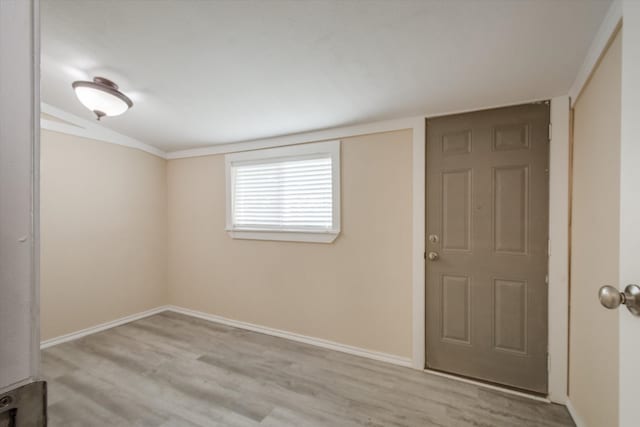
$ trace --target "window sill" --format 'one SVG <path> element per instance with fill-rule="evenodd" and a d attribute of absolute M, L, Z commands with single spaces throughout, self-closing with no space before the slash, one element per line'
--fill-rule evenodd
<path fill-rule="evenodd" d="M 339 231 L 323 232 L 291 231 L 283 230 L 227 230 L 228 234 L 234 239 L 262 240 L 275 241 L 307 242 L 318 243 L 331 243 L 339 236 Z"/>

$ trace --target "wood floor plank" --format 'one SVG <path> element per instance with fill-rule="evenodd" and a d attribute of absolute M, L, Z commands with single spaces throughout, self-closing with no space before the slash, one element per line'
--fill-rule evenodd
<path fill-rule="evenodd" d="M 304 426 L 376 427 L 451 426 L 523 426 L 559 427 L 574 425 L 564 407 L 536 401 L 417 371 L 279 338 L 230 327 L 171 312 L 166 312 L 43 350 L 43 376 L 49 381 L 49 410 L 51 426 L 222 426 L 245 427 Z"/>

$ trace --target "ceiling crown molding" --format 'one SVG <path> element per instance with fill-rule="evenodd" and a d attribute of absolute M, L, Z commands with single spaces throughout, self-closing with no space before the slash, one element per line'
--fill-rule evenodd
<path fill-rule="evenodd" d="M 601 58 L 621 25 L 623 16 L 622 4 L 622 0 L 614 0 L 611 4 L 590 46 L 584 61 L 569 91 L 572 106 L 574 105 L 598 64 Z"/>
<path fill-rule="evenodd" d="M 94 139 L 106 142 L 138 149 L 168 160 L 215 155 L 316 142 L 408 129 L 416 129 L 423 125 L 426 117 L 432 118 L 442 116 L 471 112 L 480 110 L 506 107 L 534 102 L 542 102 L 540 99 L 489 105 L 444 112 L 428 113 L 415 116 L 342 126 L 293 134 L 229 143 L 216 144 L 200 147 L 166 152 L 152 146 L 106 128 L 99 124 L 84 119 L 48 104 L 42 103 L 41 112 L 62 121 L 62 122 L 41 118 L 41 128 L 49 130 Z"/>
<path fill-rule="evenodd" d="M 361 135 L 393 131 L 405 129 L 412 129 L 425 120 L 423 116 L 412 117 L 395 119 L 344 126 L 280 136 L 239 142 L 213 145 L 197 148 L 167 152 L 167 159 L 175 159 L 204 156 L 261 149 L 323 141 L 351 137 Z"/>
<path fill-rule="evenodd" d="M 53 106 L 43 102 L 41 104 L 41 112 L 45 114 L 59 119 L 60 121 L 49 120 L 45 118 L 41 118 L 41 129 L 92 139 L 136 149 L 140 150 L 167 160 L 167 153 L 155 147 L 109 129 L 97 123 L 84 119 Z"/>

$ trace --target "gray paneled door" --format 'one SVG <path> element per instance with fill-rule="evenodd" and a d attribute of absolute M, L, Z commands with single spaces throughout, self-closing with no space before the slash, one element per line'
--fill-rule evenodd
<path fill-rule="evenodd" d="M 549 103 L 537 103 L 436 118 L 427 120 L 427 275 L 426 294 L 427 368 L 438 370 L 541 393 L 547 393 L 547 317 L 548 211 Z"/>

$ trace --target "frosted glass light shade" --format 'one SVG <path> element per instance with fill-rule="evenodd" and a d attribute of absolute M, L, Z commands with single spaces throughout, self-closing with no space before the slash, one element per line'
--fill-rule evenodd
<path fill-rule="evenodd" d="M 74 90 L 79 101 L 87 108 L 96 114 L 99 121 L 102 116 L 117 116 L 122 114 L 128 110 L 133 104 L 131 100 L 118 90 L 118 86 L 114 83 L 104 78 L 96 77 L 93 82 L 83 81 L 78 81 L 73 83 Z"/>

